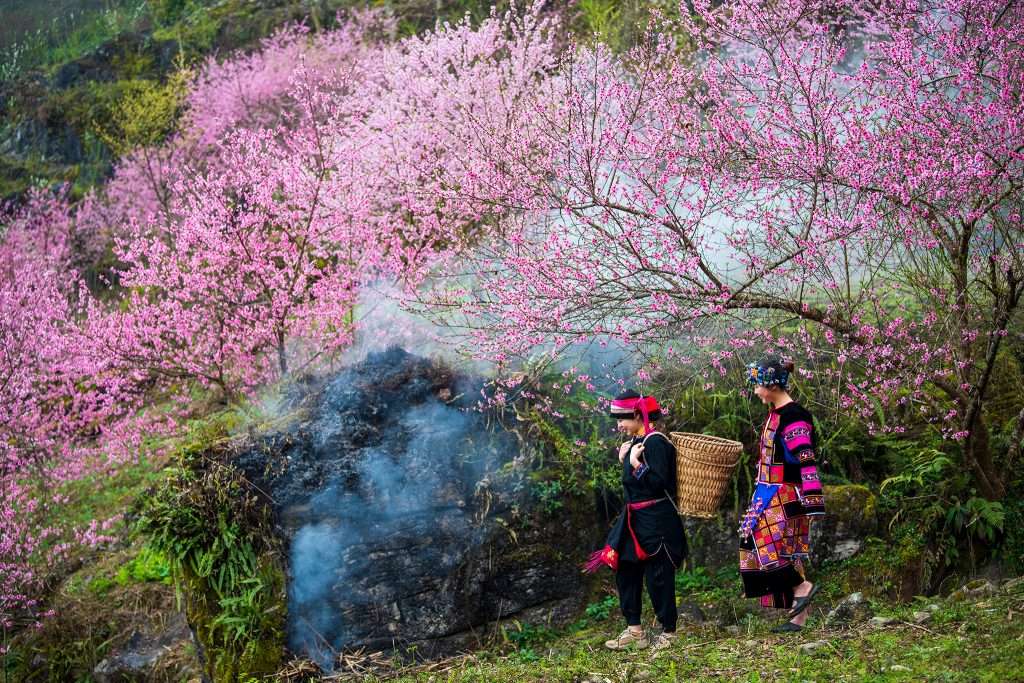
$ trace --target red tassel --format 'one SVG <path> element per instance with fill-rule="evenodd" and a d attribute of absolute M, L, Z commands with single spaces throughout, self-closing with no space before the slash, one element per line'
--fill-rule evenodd
<path fill-rule="evenodd" d="M 608 545 L 604 549 L 591 554 L 587 562 L 582 565 L 583 571 L 589 573 L 593 573 L 599 570 L 603 566 L 608 566 L 613 571 L 617 571 L 618 560 L 616 551 Z"/>
<path fill-rule="evenodd" d="M 582 566 L 583 571 L 587 573 L 595 573 L 603 566 L 602 555 L 602 551 L 596 551 L 590 555 L 587 562 L 585 562 Z"/>

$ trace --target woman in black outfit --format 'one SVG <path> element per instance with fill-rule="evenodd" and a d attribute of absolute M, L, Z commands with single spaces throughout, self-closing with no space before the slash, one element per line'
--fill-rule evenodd
<path fill-rule="evenodd" d="M 603 564 L 615 571 L 621 610 L 628 627 L 616 638 L 605 642 L 608 649 L 644 648 L 651 644 L 641 625 L 642 590 L 645 581 L 656 616 L 663 629 L 655 642 L 655 648 L 667 647 L 675 636 L 677 617 L 673 576 L 687 554 L 685 534 L 674 503 L 676 492 L 676 473 L 675 448 L 666 436 L 652 427 L 651 423 L 661 419 L 662 413 L 655 397 L 644 397 L 634 391 L 627 391 L 612 401 L 610 415 L 617 420 L 619 430 L 631 437 L 619 449 L 625 505 L 608 536 L 605 548 L 592 556 L 586 568 L 593 572 Z"/>

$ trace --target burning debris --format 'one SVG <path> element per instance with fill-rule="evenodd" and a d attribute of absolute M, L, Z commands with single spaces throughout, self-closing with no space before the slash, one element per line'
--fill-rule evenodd
<path fill-rule="evenodd" d="M 521 444 L 514 434 L 470 409 L 480 384 L 434 362 L 395 348 L 372 355 L 292 400 L 300 417 L 279 431 L 257 437 L 234 461 L 271 500 L 288 552 L 288 644 L 293 653 L 309 657 L 328 670 L 335 667 L 342 652 L 400 649 L 428 657 L 448 654 L 481 643 L 488 623 L 510 616 L 528 620 L 532 611 L 556 622 L 572 618 L 585 596 L 575 561 L 592 541 L 593 529 L 577 521 L 543 522 L 528 512 L 528 496 L 521 475 L 506 466 L 520 454 Z"/>

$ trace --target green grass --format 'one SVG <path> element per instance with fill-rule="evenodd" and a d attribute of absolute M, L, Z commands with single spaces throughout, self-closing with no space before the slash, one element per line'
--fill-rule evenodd
<path fill-rule="evenodd" d="M 864 624 L 848 630 L 823 630 L 821 613 L 812 616 L 807 630 L 794 636 L 773 635 L 768 631 L 775 619 L 752 615 L 742 621 L 740 634 L 730 633 L 710 624 L 683 626 L 676 644 L 654 657 L 649 651 L 614 653 L 604 649 L 602 642 L 622 628 L 615 614 L 589 627 L 530 647 L 530 656 L 524 658 L 520 649 L 483 653 L 450 662 L 445 672 L 412 670 L 386 679 L 407 682 L 461 683 L 506 681 L 571 682 L 608 680 L 616 683 L 696 681 L 790 681 L 924 681 L 1003 682 L 1024 680 L 1024 584 L 977 603 L 957 603 L 935 600 L 940 609 L 923 626 L 911 625 L 913 611 L 924 605 L 879 605 L 879 612 L 900 620 L 892 626 L 879 628 Z M 812 653 L 802 653 L 798 645 L 816 640 L 823 643 Z M 370 677 L 366 681 L 386 680 Z"/>

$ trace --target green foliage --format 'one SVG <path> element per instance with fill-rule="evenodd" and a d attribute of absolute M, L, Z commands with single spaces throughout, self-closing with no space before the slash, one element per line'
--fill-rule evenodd
<path fill-rule="evenodd" d="M 678 3 L 671 0 L 655 0 L 651 1 L 629 0 L 581 0 L 575 5 L 576 15 L 571 29 L 585 39 L 592 39 L 605 45 L 617 52 L 625 52 L 643 38 L 655 13 L 670 17 L 678 13 Z"/>
<path fill-rule="evenodd" d="M 960 534 L 967 535 L 989 543 L 995 542 L 997 536 L 1003 529 L 1005 514 L 1002 502 L 990 501 L 976 496 L 970 498 L 963 502 L 953 501 L 946 514 L 946 521 L 947 527 Z"/>
<path fill-rule="evenodd" d="M 473 22 L 479 22 L 488 16 L 493 5 L 498 12 L 506 12 L 509 8 L 511 3 L 507 0 L 436 0 L 430 3 L 426 3 L 415 0 L 373 0 L 372 5 L 385 7 L 393 11 L 398 20 L 398 32 L 401 37 L 413 35 L 432 28 L 439 23 L 455 23 L 468 16 Z"/>
<path fill-rule="evenodd" d="M 1000 552 L 1001 557 L 1010 570 L 1018 574 L 1024 574 L 1024 499 L 1017 490 L 1011 490 L 1005 506 L 1005 525 L 1006 534 Z"/>
<path fill-rule="evenodd" d="M 682 595 L 709 590 L 714 587 L 715 583 L 713 578 L 704 567 L 694 567 L 677 572 L 675 576 L 675 583 L 677 592 Z"/>
<path fill-rule="evenodd" d="M 190 619 L 207 653 L 207 674 L 217 683 L 268 674 L 277 668 L 283 655 L 283 635 L 285 615 L 284 576 L 268 504 L 225 459 L 226 426 L 238 418 L 231 412 L 194 425 L 179 449 L 178 464 L 166 484 L 143 504 L 138 527 L 149 539 L 149 544 L 166 558 Z"/>
<path fill-rule="evenodd" d="M 139 553 L 128 562 L 119 568 L 116 578 L 118 584 L 124 586 L 132 582 L 160 582 L 168 584 L 172 583 L 171 576 L 171 569 L 166 557 L 158 551 L 148 546 L 143 546 Z"/>
<path fill-rule="evenodd" d="M 46 3 L 40 3 L 38 26 L 7 46 L 0 54 L 0 81 L 10 80 L 29 70 L 42 67 L 53 67 L 85 55 L 124 32 L 136 28 L 145 13 L 145 2 L 141 0 L 111 0 L 103 10 L 74 10 L 46 15 Z"/>
<path fill-rule="evenodd" d="M 617 608 L 618 602 L 615 596 L 609 595 L 598 601 L 588 604 L 585 610 L 585 614 L 588 619 L 597 620 L 604 620 L 609 618 L 613 609 Z"/>
<path fill-rule="evenodd" d="M 519 651 L 533 651 L 536 647 L 544 644 L 556 636 L 556 632 L 546 626 L 523 623 L 518 620 L 513 620 L 511 627 L 507 625 L 502 627 L 503 639 L 511 644 Z"/>
<path fill-rule="evenodd" d="M 617 0 L 580 0 L 577 6 L 582 16 L 582 20 L 587 28 L 599 41 L 608 44 L 616 40 L 620 27 L 619 21 L 622 13 Z"/>
<path fill-rule="evenodd" d="M 155 20 L 163 25 L 169 25 L 178 21 L 182 16 L 190 5 L 195 5 L 191 0 L 145 0 Z"/>
<path fill-rule="evenodd" d="M 997 540 L 1003 530 L 1005 512 L 1001 502 L 987 500 L 974 494 L 969 474 L 957 463 L 953 455 L 935 445 L 917 441 L 889 440 L 888 447 L 897 456 L 898 472 L 883 481 L 880 488 L 882 509 L 890 514 L 889 531 L 906 526 L 926 541 L 928 549 L 923 555 L 924 586 L 929 587 L 934 579 L 966 561 L 968 570 L 977 566 L 980 549 L 984 555 Z"/>
<path fill-rule="evenodd" d="M 204 3 L 194 0 L 148 0 L 160 27 L 154 31 L 154 38 L 161 40 L 176 40 L 183 55 L 192 60 L 208 52 L 214 45 L 224 23 L 226 17 L 238 9 L 233 7 L 226 7 L 230 12 L 218 11 Z"/>
<path fill-rule="evenodd" d="M 892 448 L 902 450 L 909 455 L 909 465 L 906 470 L 891 477 L 882 482 L 880 491 L 884 493 L 887 487 L 918 488 L 933 486 L 941 482 L 953 465 L 952 460 L 940 450 L 933 448 L 918 449 L 909 443 L 894 442 Z"/>
<path fill-rule="evenodd" d="M 132 80 L 121 83 L 119 97 L 107 106 L 101 117 L 94 118 L 90 123 L 90 129 L 118 156 L 122 156 L 140 147 L 152 147 L 162 142 L 174 130 L 183 105 L 191 72 L 179 69 L 163 83 L 149 80 Z"/>
<path fill-rule="evenodd" d="M 556 480 L 547 481 L 541 480 L 534 485 L 533 490 L 537 497 L 541 508 L 544 512 L 551 514 L 564 506 L 562 481 Z"/>
<path fill-rule="evenodd" d="M 543 510 L 550 512 L 559 509 L 565 496 L 580 496 L 595 490 L 619 491 L 619 466 L 615 454 L 619 440 L 612 438 L 610 426 L 606 417 L 597 411 L 595 398 L 574 390 L 572 394 L 556 396 L 554 410 L 560 417 L 531 407 L 521 412 L 521 417 L 527 428 L 529 438 L 543 446 L 539 453 L 538 469 L 533 475 L 533 490 Z M 551 458 L 550 465 L 545 459 Z"/>

